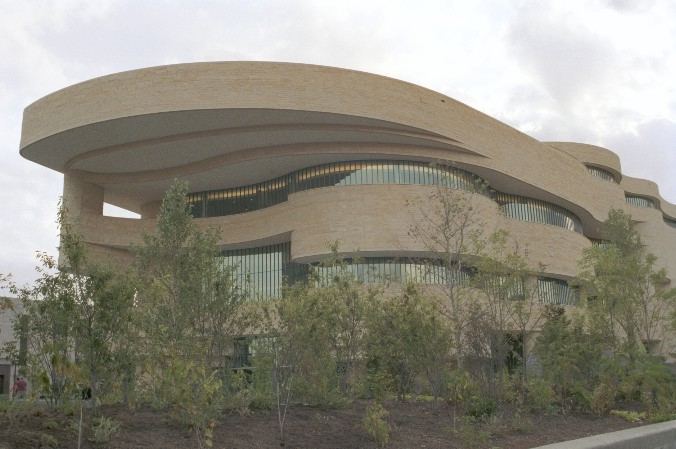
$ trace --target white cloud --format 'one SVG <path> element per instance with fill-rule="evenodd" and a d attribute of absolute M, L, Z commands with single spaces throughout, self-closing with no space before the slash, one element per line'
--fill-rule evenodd
<path fill-rule="evenodd" d="M 662 196 L 668 199 L 676 198 L 676 182 L 674 182 L 674 168 L 676 168 L 676 121 L 664 119 L 656 119 L 639 124 L 634 132 L 622 132 L 606 137 L 605 145 L 623 154 L 622 162 L 623 172 L 628 175 L 653 180 L 658 179 L 671 180 L 671 182 L 658 183 Z"/>
<path fill-rule="evenodd" d="M 609 146 L 620 154 L 627 174 L 648 177 L 659 183 L 666 198 L 676 202 L 676 183 L 668 169 L 674 164 L 673 132 L 676 115 L 676 4 L 668 0 L 478 1 L 421 0 L 417 2 L 374 0 L 315 1 L 311 0 L 223 1 L 133 0 L 77 0 L 25 1 L 0 0 L 0 134 L 0 154 L 3 168 L 0 178 L 0 204 L 6 213 L 0 223 L 0 272 L 14 271 L 19 281 L 30 280 L 34 249 L 56 250 L 55 208 L 62 182 L 59 174 L 19 158 L 18 151 L 22 109 L 37 98 L 73 83 L 112 72 L 153 65 L 202 60 L 282 60 L 348 67 L 396 77 L 443 92 L 541 139 L 582 141 Z"/>

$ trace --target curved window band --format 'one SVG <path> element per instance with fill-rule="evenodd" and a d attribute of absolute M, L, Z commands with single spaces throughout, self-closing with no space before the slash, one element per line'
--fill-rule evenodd
<path fill-rule="evenodd" d="M 272 206 L 287 201 L 289 194 L 312 189 L 332 186 L 393 184 L 408 185 L 433 185 L 489 195 L 496 200 L 507 217 L 527 221 L 553 225 L 581 233 L 582 227 L 580 220 L 573 214 L 565 209 L 547 202 L 498 192 L 489 192 L 486 182 L 481 178 L 467 171 L 449 166 L 435 166 L 423 162 L 407 161 L 372 160 L 340 162 L 305 168 L 271 180 L 246 186 L 214 191 L 192 193 L 187 196 L 194 218 L 221 216 L 248 212 Z"/>
<path fill-rule="evenodd" d="M 456 284 L 461 285 L 468 285 L 473 272 L 469 266 L 457 271 L 448 270 L 440 261 L 433 259 L 419 259 L 388 257 L 368 257 L 356 260 L 346 259 L 344 266 L 330 266 L 312 265 L 312 271 L 319 285 L 328 285 L 343 270 L 359 282 L 368 283 L 383 283 L 392 282 L 404 284 L 410 282 L 419 284 L 438 285 Z"/>
<path fill-rule="evenodd" d="M 470 191 L 485 191 L 485 182 L 479 177 L 466 171 L 451 166 L 433 166 L 424 162 L 406 161 L 372 160 L 362 161 L 340 162 L 305 168 L 271 180 L 246 186 L 214 191 L 192 193 L 188 195 L 188 201 L 192 207 L 192 213 L 195 218 L 229 215 L 257 210 L 287 201 L 289 194 L 322 187 L 353 185 L 401 184 L 416 185 L 437 185 L 454 189 Z"/>
<path fill-rule="evenodd" d="M 587 165 L 586 168 L 590 174 L 601 179 L 609 182 L 618 183 L 614 175 L 609 171 L 595 166 Z"/>
<path fill-rule="evenodd" d="M 644 197 L 630 194 L 625 194 L 625 199 L 627 203 L 633 206 L 643 208 L 657 208 L 655 201 L 649 198 Z"/>
<path fill-rule="evenodd" d="M 573 214 L 565 209 L 550 203 L 543 201 L 519 196 L 496 192 L 494 197 L 500 206 L 501 210 L 507 217 L 524 221 L 533 222 L 552 225 L 564 228 L 571 231 L 582 233 L 582 225 L 580 220 Z"/>
<path fill-rule="evenodd" d="M 250 300 L 262 300 L 281 297 L 284 283 L 291 284 L 309 279 L 311 271 L 317 284 L 321 286 L 329 285 L 338 274 L 340 270 L 344 270 L 356 280 L 365 283 L 405 283 L 409 282 L 432 285 L 445 285 L 451 283 L 468 285 L 473 270 L 468 267 L 456 272 L 449 271 L 437 260 L 388 257 L 370 257 L 354 260 L 346 259 L 343 267 L 304 264 L 292 262 L 290 256 L 290 242 L 266 246 L 222 251 L 218 259 L 222 267 L 232 269 L 232 280 L 239 290 Z"/>
<path fill-rule="evenodd" d="M 519 283 L 510 283 L 506 289 L 503 278 L 480 278 L 478 283 L 471 280 L 475 273 L 473 267 L 465 267 L 457 271 L 447 270 L 439 260 L 426 258 L 422 259 L 387 257 L 368 257 L 361 259 L 346 259 L 341 267 L 292 263 L 290 256 L 290 242 L 267 246 L 222 251 L 218 261 L 225 267 L 232 269 L 233 281 L 248 300 L 265 300 L 281 297 L 284 283 L 291 284 L 309 279 L 310 273 L 318 286 L 328 286 L 341 270 L 363 283 L 385 283 L 390 282 L 402 284 L 408 282 L 427 285 L 446 285 L 453 284 L 495 290 L 505 295 L 507 299 L 523 299 L 523 285 Z M 558 279 L 539 277 L 537 283 L 539 301 L 546 304 L 576 304 L 578 300 L 578 291 L 568 286 L 566 282 Z"/>

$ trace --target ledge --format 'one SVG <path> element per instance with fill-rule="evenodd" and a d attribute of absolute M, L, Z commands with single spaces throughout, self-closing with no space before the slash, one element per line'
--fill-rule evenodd
<path fill-rule="evenodd" d="M 542 446 L 534 449 L 676 449 L 676 420 L 667 422 L 643 426 L 574 440 Z"/>

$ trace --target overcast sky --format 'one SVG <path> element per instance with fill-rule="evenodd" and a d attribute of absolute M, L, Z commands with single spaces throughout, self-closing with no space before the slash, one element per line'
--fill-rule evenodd
<path fill-rule="evenodd" d="M 62 188 L 62 175 L 21 158 L 18 153 L 22 111 L 26 105 L 55 90 L 100 75 L 147 66 L 194 61 L 229 60 L 269 60 L 303 62 L 352 68 L 402 79 L 442 92 L 540 139 L 584 142 L 608 147 L 620 155 L 624 174 L 656 180 L 664 197 L 676 204 L 676 4 L 673 0 L 431 1 L 307 0 L 256 1 L 66 0 L 0 0 L 0 210 L 0 273 L 11 272 L 20 284 L 33 279 L 34 252 L 41 249 L 56 255 L 55 207 Z"/>

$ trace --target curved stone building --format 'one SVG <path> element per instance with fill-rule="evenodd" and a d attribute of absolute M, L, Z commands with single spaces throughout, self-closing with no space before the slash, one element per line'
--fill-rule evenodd
<path fill-rule="evenodd" d="M 356 71 L 301 64 L 257 62 L 226 62 L 171 65 L 113 74 L 71 86 L 40 99 L 25 109 L 21 142 L 21 155 L 64 174 L 64 199 L 75 223 L 94 253 L 102 257 L 128 258 L 128 247 L 153 228 L 162 195 L 175 177 L 189 181 L 194 215 L 201 226 L 220 225 L 224 261 L 239 264 L 241 276 L 249 278 L 257 295 L 277 296 L 282 277 L 299 265 L 314 262 L 327 255 L 327 242 L 339 240 L 346 256 L 360 256 L 354 268 L 367 277 L 374 271 L 398 279 L 416 275 L 425 282 L 438 282 L 443 273 L 420 273 L 420 259 L 435 257 L 408 232 L 419 218 L 409 205 L 425 201 L 438 185 L 468 192 L 483 214 L 487 227 L 507 229 L 514 238 L 527 243 L 530 262 L 547 266 L 539 281 L 546 302 L 569 303 L 572 297 L 565 281 L 576 274 L 580 252 L 601 237 L 599 228 L 611 208 L 624 209 L 634 217 L 645 242 L 672 278 L 676 273 L 676 206 L 662 199 L 654 182 L 623 176 L 618 157 L 608 149 L 570 142 L 541 142 L 440 93 L 398 80 Z M 104 201 L 141 214 L 140 220 L 102 216 Z M 470 193 L 477 181 L 491 186 L 488 194 Z"/>

